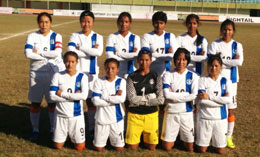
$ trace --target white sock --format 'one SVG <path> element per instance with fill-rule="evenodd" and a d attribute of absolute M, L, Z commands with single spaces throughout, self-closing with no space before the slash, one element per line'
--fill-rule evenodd
<path fill-rule="evenodd" d="M 47 112 L 49 113 L 50 127 L 50 132 L 53 132 L 54 130 L 54 112 Z"/>
<path fill-rule="evenodd" d="M 30 118 L 33 130 L 33 132 L 39 132 L 39 122 L 40 112 L 35 112 L 37 113 L 31 112 L 30 113 Z"/>
<path fill-rule="evenodd" d="M 228 128 L 227 133 L 227 137 L 232 137 L 233 132 L 234 128 L 235 122 L 228 122 Z"/>

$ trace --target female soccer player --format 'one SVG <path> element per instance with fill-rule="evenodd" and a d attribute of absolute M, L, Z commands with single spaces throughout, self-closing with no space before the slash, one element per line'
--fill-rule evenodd
<path fill-rule="evenodd" d="M 132 22 L 132 18 L 130 14 L 127 12 L 122 12 L 119 16 L 117 20 L 118 32 L 109 35 L 106 42 L 106 54 L 107 58 L 114 58 L 120 61 L 120 66 L 118 76 L 122 77 L 126 79 L 128 74 L 129 74 L 136 70 L 136 64 L 135 60 L 137 56 L 140 49 L 140 38 L 139 36 L 134 34 L 129 31 L 131 27 Z"/>
<path fill-rule="evenodd" d="M 95 121 L 94 119 L 95 111 L 96 110 L 91 101 L 91 92 L 93 88 L 93 84 L 94 82 L 98 77 L 99 72 L 99 68 L 97 60 L 98 57 L 102 55 L 103 49 L 103 37 L 97 33 L 92 30 L 94 23 L 95 18 L 93 13 L 90 11 L 83 11 L 80 16 L 80 23 L 82 30 L 82 31 L 74 33 L 73 32 L 71 36 L 68 45 L 68 51 L 73 51 L 77 53 L 79 57 L 79 64 L 78 69 L 89 77 L 89 90 L 90 88 L 89 94 L 87 99 L 88 113 L 87 112 L 89 125 L 88 127 L 90 134 L 91 138 L 93 138 Z"/>
<path fill-rule="evenodd" d="M 152 52 L 145 50 L 141 50 L 138 54 L 137 60 L 139 65 L 139 69 L 132 73 L 128 75 L 127 82 L 127 97 L 129 101 L 129 106 L 127 106 L 128 110 L 127 126 L 126 137 L 126 143 L 128 144 L 128 148 L 135 149 L 139 146 L 141 134 L 143 134 L 143 138 L 145 146 L 150 150 L 154 150 L 158 142 L 158 105 L 163 104 L 164 100 L 162 88 L 162 84 L 161 77 L 154 72 L 150 72 L 150 67 L 152 60 Z"/>
<path fill-rule="evenodd" d="M 96 150 L 101 151 L 106 145 L 108 137 L 109 137 L 111 145 L 114 146 L 117 151 L 120 151 L 124 149 L 124 121 L 123 119 L 124 115 L 124 111 L 121 104 L 124 103 L 126 96 L 126 80 L 116 76 L 119 71 L 119 61 L 113 58 L 108 58 L 110 59 L 106 59 L 104 66 L 105 66 L 106 76 L 96 80 L 94 86 L 92 95 L 92 99 L 93 103 L 97 108 L 95 119 L 96 119 L 95 124 L 95 134 L 93 143 Z"/>
<path fill-rule="evenodd" d="M 55 103 L 50 100 L 49 93 L 49 89 L 50 83 L 54 73 L 60 70 L 64 70 L 64 65 L 62 61 L 61 55 L 62 51 L 62 38 L 60 34 L 56 33 L 51 30 L 52 18 L 47 12 L 43 12 L 38 15 L 37 19 L 38 27 L 39 25 L 39 30 L 28 35 L 25 46 L 25 54 L 26 58 L 30 59 L 30 70 L 29 91 L 28 98 L 31 102 L 30 113 L 30 118 L 33 130 L 32 135 L 30 138 L 31 141 L 37 141 L 39 134 L 39 125 L 40 109 L 40 105 L 42 101 L 44 95 L 48 104 L 49 116 L 51 129 L 50 127 L 50 131 L 51 135 L 53 131 L 53 114 L 55 107 Z"/>
<path fill-rule="evenodd" d="M 66 67 L 66 71 L 63 71 L 55 74 L 52 80 L 50 88 L 50 96 L 52 100 L 56 102 L 55 118 L 54 129 L 54 134 L 53 139 L 55 148 L 60 149 L 62 148 L 66 140 L 68 135 L 73 143 L 77 150 L 83 150 L 85 147 L 85 125 L 83 107 L 83 100 L 87 99 L 89 89 L 88 88 L 88 77 L 84 74 L 77 71 L 76 67 L 78 63 L 78 55 L 74 52 L 70 51 L 64 54 L 64 62 Z"/>
<path fill-rule="evenodd" d="M 155 13 L 154 14 L 152 18 L 152 24 L 154 28 L 154 31 L 144 34 L 141 41 L 141 46 L 143 50 L 148 50 L 152 52 L 152 59 L 151 70 L 155 72 L 160 76 L 162 76 L 165 71 L 169 71 L 170 70 L 171 62 L 172 59 L 175 51 L 177 50 L 179 46 L 174 34 L 166 32 L 164 30 L 166 26 L 167 20 L 167 14 L 161 11 L 159 11 Z"/>
<path fill-rule="evenodd" d="M 191 61 L 187 67 L 187 69 L 200 75 L 203 73 L 203 60 L 204 62 L 207 58 L 207 49 L 208 43 L 207 39 L 199 34 L 198 28 L 200 24 L 200 20 L 198 15 L 193 14 L 189 14 L 186 18 L 185 24 L 187 28 L 187 32 L 177 37 L 177 41 L 179 42 L 180 47 L 187 49 L 191 54 Z"/>
<path fill-rule="evenodd" d="M 222 66 L 222 61 L 219 54 L 216 55 L 209 56 L 208 63 L 208 71 L 209 75 L 205 77 L 200 78 L 199 83 L 199 93 L 198 97 L 200 104 L 198 115 L 197 124 L 197 132 L 196 130 L 197 138 L 196 143 L 199 147 L 198 148 L 199 152 L 206 152 L 212 138 L 212 145 L 216 148 L 219 154 L 223 154 L 226 146 L 227 119 L 227 103 L 232 103 L 232 97 L 231 93 L 232 91 L 231 81 L 220 75 L 220 73 Z"/>
<path fill-rule="evenodd" d="M 237 92 L 237 83 L 239 82 L 238 67 L 238 66 L 242 66 L 243 60 L 243 49 L 241 43 L 238 42 L 232 39 L 233 36 L 235 32 L 235 26 L 234 22 L 228 19 L 221 24 L 220 31 L 222 37 L 219 39 L 212 42 L 209 47 L 208 52 L 208 56 L 220 53 L 223 63 L 223 67 L 221 73 L 221 75 L 225 77 L 230 80 L 231 80 L 232 84 L 232 89 L 233 89 L 232 93 L 233 97 L 233 103 L 229 104 L 228 106 L 229 110 L 228 119 L 228 123 L 227 142 L 227 146 L 230 148 L 235 148 L 235 146 L 232 139 L 233 129 L 234 131 L 235 120 L 234 109 L 237 108 L 237 102 L 236 98 Z"/>
<path fill-rule="evenodd" d="M 187 66 L 190 61 L 190 52 L 184 48 L 180 48 L 175 52 L 173 60 L 176 68 L 172 71 L 168 72 L 167 71 L 163 77 L 163 89 L 164 95 L 166 99 L 166 110 L 164 116 L 162 132 L 161 136 L 162 144 L 163 148 L 168 151 L 171 150 L 174 145 L 174 143 L 179 132 L 180 132 L 180 138 L 184 143 L 185 149 L 191 152 L 193 151 L 194 133 L 193 108 L 193 102 L 197 96 L 198 88 L 198 78 L 197 74 L 187 70 Z"/>

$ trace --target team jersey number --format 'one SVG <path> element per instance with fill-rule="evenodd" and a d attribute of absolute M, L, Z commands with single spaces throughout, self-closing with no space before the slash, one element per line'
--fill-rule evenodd
<path fill-rule="evenodd" d="M 68 93 L 72 93 L 72 89 L 70 88 L 68 88 L 67 91 Z"/>
<path fill-rule="evenodd" d="M 159 53 L 163 54 L 164 52 L 164 48 L 158 48 L 155 50 L 158 54 Z"/>
<path fill-rule="evenodd" d="M 214 91 L 214 93 L 217 97 L 218 95 L 218 91 Z"/>
<path fill-rule="evenodd" d="M 126 53 L 127 52 L 125 48 L 124 49 L 123 47 L 122 52 Z"/>
<path fill-rule="evenodd" d="M 177 88 L 176 93 L 181 93 L 186 91 L 183 89 L 178 89 Z"/>
<path fill-rule="evenodd" d="M 231 57 L 229 56 L 225 57 L 227 56 L 223 56 L 222 59 L 232 60 L 231 59 Z"/>

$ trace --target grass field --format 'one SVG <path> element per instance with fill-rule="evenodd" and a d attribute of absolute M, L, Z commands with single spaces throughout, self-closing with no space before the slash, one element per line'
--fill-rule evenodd
<path fill-rule="evenodd" d="M 30 102 L 27 99 L 29 72 L 29 60 L 24 57 L 24 45 L 28 31 L 37 29 L 36 16 L 30 15 L 0 15 L 0 87 L 0 156 L 95 156 L 189 156 L 202 156 L 198 153 L 188 153 L 178 146 L 169 152 L 166 152 L 159 147 L 156 151 L 151 151 L 141 148 L 134 151 L 126 150 L 122 152 L 115 152 L 109 148 L 100 153 L 92 150 L 88 147 L 84 151 L 78 152 L 73 149 L 71 143 L 67 143 L 64 149 L 60 150 L 53 149 L 48 134 L 48 119 L 47 110 L 44 102 L 41 112 L 40 127 L 41 135 L 38 143 L 33 143 L 28 140 L 31 130 L 29 119 L 29 106 Z M 260 48 L 259 44 L 260 34 L 260 24 L 237 24 L 237 31 L 234 38 L 243 44 L 244 52 L 244 61 L 243 66 L 239 68 L 240 76 L 240 81 L 238 87 L 238 108 L 236 111 L 236 123 L 234 135 L 235 149 L 226 149 L 226 155 L 235 156 L 259 156 L 260 152 L 260 116 L 259 112 L 260 96 L 260 69 L 259 65 L 260 57 Z M 64 53 L 66 48 L 71 32 L 76 32 L 80 30 L 80 26 L 77 18 L 73 17 L 53 17 L 53 30 L 59 33 L 63 36 L 63 41 Z M 111 33 L 117 31 L 116 23 L 116 19 L 96 19 L 93 30 L 104 36 L 104 40 Z M 211 42 L 219 37 L 219 23 L 211 22 L 203 22 L 199 29 L 201 34 L 207 38 Z M 134 20 L 131 31 L 141 36 L 145 33 L 152 30 L 152 26 L 150 21 Z M 180 22 L 168 22 L 166 30 L 178 35 L 186 31 L 184 25 Z M 104 52 L 99 60 L 102 76 L 104 73 L 102 66 L 105 57 Z M 204 156 L 216 156 L 211 149 Z"/>

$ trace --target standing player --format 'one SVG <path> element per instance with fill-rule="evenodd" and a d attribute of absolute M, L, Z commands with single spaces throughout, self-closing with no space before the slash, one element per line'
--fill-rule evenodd
<path fill-rule="evenodd" d="M 222 61 L 219 54 L 217 55 L 213 55 L 209 57 L 208 62 L 208 70 L 209 76 L 204 77 L 200 78 L 199 83 L 199 93 L 198 98 L 200 102 L 200 106 L 198 114 L 197 125 L 197 138 L 196 143 L 199 147 L 198 148 L 199 152 L 206 152 L 212 138 L 212 145 L 216 148 L 219 154 L 223 154 L 226 146 L 227 119 L 227 108 L 226 103 L 232 103 L 232 94 L 231 96 L 232 90 L 231 81 L 220 75 L 220 73 L 222 66 Z"/>
<path fill-rule="evenodd" d="M 101 151 L 106 145 L 108 137 L 109 137 L 111 145 L 114 146 L 117 151 L 120 151 L 124 149 L 124 121 L 123 119 L 124 115 L 124 111 L 121 104 L 124 103 L 126 96 L 126 80 L 116 76 L 119 71 L 119 61 L 113 58 L 110 58 L 105 61 L 104 67 L 105 65 L 106 76 L 99 79 L 95 81 L 92 95 L 92 99 L 93 103 L 97 108 L 95 119 L 95 132 L 94 139 L 93 143 L 96 150 Z"/>
<path fill-rule="evenodd" d="M 231 80 L 232 84 L 232 87 L 233 103 L 229 104 L 228 109 L 229 107 L 228 123 L 227 142 L 227 146 L 230 148 L 235 148 L 235 146 L 232 139 L 233 129 L 234 131 L 235 120 L 234 109 L 237 108 L 237 98 L 236 100 L 237 92 L 237 84 L 239 80 L 238 67 L 242 65 L 243 61 L 243 49 L 241 43 L 238 42 L 232 39 L 233 36 L 235 32 L 235 26 L 234 22 L 228 19 L 221 24 L 220 31 L 222 38 L 219 39 L 212 42 L 209 47 L 208 52 L 208 56 L 220 53 L 220 55 L 223 61 L 223 67 L 221 73 L 221 75 L 225 77 L 230 80 Z"/>
<path fill-rule="evenodd" d="M 164 30 L 166 26 L 167 20 L 167 14 L 161 11 L 159 11 L 155 13 L 154 14 L 152 18 L 152 22 L 154 29 L 152 32 L 144 34 L 141 41 L 141 46 L 143 50 L 148 50 L 152 52 L 152 59 L 151 70 L 155 72 L 160 76 L 162 76 L 165 71 L 169 71 L 170 70 L 171 62 L 172 59 L 175 51 L 177 50 L 179 46 L 174 34 L 166 32 Z"/>
<path fill-rule="evenodd" d="M 114 58 L 120 61 L 120 66 L 118 76 L 122 77 L 126 79 L 128 74 L 132 73 L 136 68 L 136 64 L 135 60 L 137 56 L 140 49 L 140 37 L 137 35 L 133 34 L 129 31 L 131 27 L 132 22 L 132 18 L 130 14 L 127 12 L 122 12 L 119 16 L 117 20 L 118 32 L 109 35 L 106 42 L 106 54 L 107 58 Z"/>
<path fill-rule="evenodd" d="M 66 67 L 66 71 L 63 71 L 55 74 L 52 80 L 50 88 L 50 96 L 53 101 L 57 102 L 56 104 L 54 130 L 54 135 L 53 139 L 55 148 L 60 149 L 62 148 L 66 140 L 68 135 L 73 143 L 77 150 L 83 150 L 85 147 L 85 125 L 83 107 L 83 100 L 87 99 L 88 93 L 88 79 L 86 75 L 77 71 L 76 68 L 78 61 L 78 55 L 74 52 L 70 51 L 64 54 L 64 62 Z"/>
<path fill-rule="evenodd" d="M 178 49 L 179 45 L 176 39 L 174 34 L 166 32 L 164 30 L 166 26 L 167 20 L 167 14 L 161 11 L 157 11 L 159 12 L 154 13 L 152 17 L 152 24 L 154 28 L 154 31 L 144 34 L 141 40 L 141 46 L 143 50 L 148 50 L 152 52 L 152 58 L 151 71 L 158 73 L 156 74 L 162 77 L 165 72 L 170 70 L 171 62 L 172 59 L 175 51 Z M 159 127 L 159 131 L 161 131 L 164 110 L 163 107 L 165 106 L 160 106 Z"/>
<path fill-rule="evenodd" d="M 99 68 L 97 60 L 97 57 L 102 55 L 103 49 L 103 37 L 92 30 L 95 18 L 93 13 L 90 11 L 83 11 L 80 16 L 80 23 L 82 30 L 82 31 L 76 33 L 72 33 L 70 40 L 68 44 L 68 51 L 73 51 L 77 53 L 79 57 L 79 64 L 78 69 L 82 72 L 88 76 L 89 83 L 89 87 L 90 91 L 87 99 L 88 113 L 87 112 L 89 125 L 88 127 L 91 138 L 93 138 L 94 132 L 94 128 L 95 122 L 94 117 L 96 108 L 93 105 L 91 101 L 91 92 L 93 88 L 93 84 L 94 82 L 98 77 L 99 72 Z"/>
<path fill-rule="evenodd" d="M 198 29 L 198 28 L 200 24 L 199 16 L 194 14 L 189 14 L 186 18 L 185 24 L 187 28 L 187 32 L 177 37 L 177 41 L 179 42 L 180 47 L 187 49 L 191 54 L 191 61 L 187 67 L 187 69 L 198 74 L 198 75 L 202 75 L 203 71 L 203 60 L 204 62 L 207 58 L 207 49 L 208 43 L 207 39 L 199 34 Z"/>
<path fill-rule="evenodd" d="M 164 116 L 162 132 L 161 136 L 162 144 L 163 148 L 168 151 L 171 150 L 174 145 L 174 143 L 179 132 L 180 132 L 180 137 L 184 144 L 185 149 L 193 153 L 194 132 L 193 109 L 193 102 L 197 96 L 198 88 L 198 78 L 197 74 L 187 70 L 187 66 L 190 61 L 190 52 L 184 48 L 179 48 L 174 55 L 174 63 L 176 68 L 172 71 L 168 72 L 167 71 L 163 77 L 163 89 L 164 95 L 166 99 L 166 110 Z"/>
<path fill-rule="evenodd" d="M 55 103 L 50 100 L 49 93 L 49 88 L 52 77 L 55 72 L 59 71 L 59 69 L 56 65 L 65 65 L 61 62 L 62 44 L 62 38 L 60 34 L 56 33 L 51 30 L 52 18 L 47 12 L 43 12 L 38 15 L 37 19 L 39 30 L 28 35 L 25 46 L 25 54 L 26 58 L 30 59 L 30 72 L 29 91 L 28 98 L 31 102 L 30 113 L 30 118 L 33 130 L 32 135 L 30 138 L 31 141 L 37 141 L 39 134 L 39 125 L 40 109 L 40 105 L 44 95 L 48 105 L 50 124 L 50 132 L 52 135 L 53 129 L 53 115 L 55 107 Z M 60 64 L 53 65 L 57 60 Z"/>
<path fill-rule="evenodd" d="M 132 73 L 128 75 L 127 82 L 127 97 L 129 101 L 129 106 L 127 106 L 128 110 L 127 126 L 126 137 L 126 143 L 128 144 L 128 148 L 135 149 L 139 146 L 141 134 L 143 134 L 144 143 L 147 148 L 154 151 L 158 142 L 158 105 L 163 104 L 164 100 L 162 88 L 162 82 L 161 77 L 154 72 L 150 72 L 150 68 L 152 57 L 151 52 L 146 50 L 141 50 L 139 53 L 137 58 L 139 66 L 139 69 Z"/>

